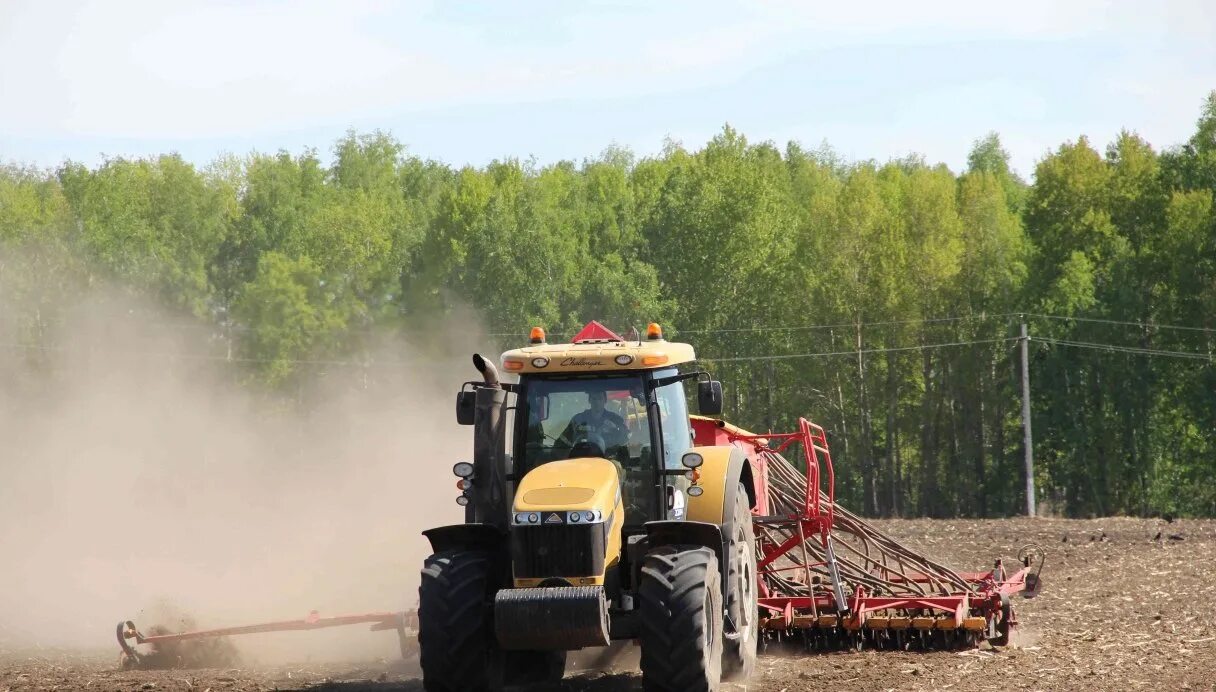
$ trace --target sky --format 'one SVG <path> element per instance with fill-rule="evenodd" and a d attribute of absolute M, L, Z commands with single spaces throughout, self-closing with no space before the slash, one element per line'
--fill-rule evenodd
<path fill-rule="evenodd" d="M 505 157 L 583 160 L 617 144 L 643 156 L 659 152 L 668 138 L 697 149 L 728 123 L 753 141 L 827 143 L 845 158 L 886 160 L 914 153 L 961 171 L 974 140 L 997 131 L 1019 173 L 1031 178 L 1035 163 L 1060 144 L 1084 134 L 1102 148 L 1122 129 L 1134 130 L 1160 149 L 1189 138 L 1206 94 L 1216 87 L 1216 3 L 1207 0 L 1115 1 L 1089 0 L 1001 2 L 944 1 L 570 2 L 427 2 L 275 0 L 0 0 L 0 160 L 53 167 L 68 159 L 94 165 L 108 156 L 136 157 L 176 152 L 201 166 L 226 153 L 317 150 L 324 156 L 347 130 L 392 132 L 412 154 L 457 165 L 479 165 Z"/>

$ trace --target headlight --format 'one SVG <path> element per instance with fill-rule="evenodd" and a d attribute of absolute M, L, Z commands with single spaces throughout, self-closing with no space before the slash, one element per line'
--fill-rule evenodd
<path fill-rule="evenodd" d="M 538 368 L 543 368 L 547 366 L 550 362 L 548 358 L 544 357 L 537 357 L 532 359 L 531 363 L 533 367 Z"/>
<path fill-rule="evenodd" d="M 538 513 L 530 513 L 527 518 L 528 523 L 533 524 L 539 523 L 540 519 Z"/>
<path fill-rule="evenodd" d="M 467 478 L 473 476 L 474 468 L 472 464 L 468 462 L 461 462 L 454 465 L 453 470 L 454 475 L 461 478 Z"/>
<path fill-rule="evenodd" d="M 700 496 L 703 492 L 703 488 L 699 486 L 693 486 L 687 489 L 688 495 L 695 497 Z"/>
<path fill-rule="evenodd" d="M 587 511 L 583 513 L 585 521 L 589 522 L 593 522 L 598 520 L 599 516 L 599 511 Z"/>
<path fill-rule="evenodd" d="M 467 506 L 469 503 L 469 497 L 462 495 L 456 498 L 456 503 L 461 506 Z"/>
<path fill-rule="evenodd" d="M 694 469 L 700 467 L 703 463 L 703 456 L 695 452 L 690 452 L 683 455 L 681 459 L 681 462 L 683 466 L 689 469 Z"/>
<path fill-rule="evenodd" d="M 627 354 L 623 354 L 615 357 L 614 361 L 619 365 L 624 366 L 631 364 L 633 361 L 633 357 Z"/>
<path fill-rule="evenodd" d="M 519 524 L 526 523 L 527 519 L 527 513 L 516 513 L 514 516 L 514 523 Z"/>
<path fill-rule="evenodd" d="M 579 523 L 582 519 L 582 513 L 578 511 L 573 511 L 568 514 L 568 521 L 572 523 Z"/>

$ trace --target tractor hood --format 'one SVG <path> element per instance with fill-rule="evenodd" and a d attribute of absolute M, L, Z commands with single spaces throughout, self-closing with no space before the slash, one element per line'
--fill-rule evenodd
<path fill-rule="evenodd" d="M 604 585 L 605 568 L 618 563 L 621 547 L 621 531 L 624 521 L 618 469 L 614 463 L 602 458 L 578 458 L 545 463 L 533 469 L 519 482 L 512 511 L 511 552 L 515 587 Z"/>
<path fill-rule="evenodd" d="M 515 496 L 513 511 L 517 513 L 525 512 L 566 511 L 599 511 L 602 520 L 608 519 L 620 502 L 620 482 L 615 464 L 602 458 L 576 458 L 545 463 L 532 470 L 520 481 Z"/>

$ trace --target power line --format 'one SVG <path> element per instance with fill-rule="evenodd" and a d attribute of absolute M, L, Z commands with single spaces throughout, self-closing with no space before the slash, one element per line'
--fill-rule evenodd
<path fill-rule="evenodd" d="M 902 320 L 824 324 L 739 327 L 725 327 L 709 329 L 695 329 L 675 327 L 666 328 L 674 335 L 683 334 L 705 334 L 778 331 L 798 331 L 898 325 L 907 324 L 921 324 L 966 321 L 981 321 L 1020 316 L 1027 313 L 998 313 L 928 318 L 913 318 Z M 526 335 L 529 330 L 525 329 L 518 332 L 492 332 L 486 336 L 508 337 Z"/>
<path fill-rule="evenodd" d="M 918 350 L 1018 341 L 1020 337 L 1008 337 L 1010 338 L 991 339 L 920 345 L 903 347 L 898 347 L 867 349 L 843 351 L 755 356 L 744 356 L 719 358 L 711 357 L 704 357 L 703 360 L 719 363 L 726 362 L 761 361 L 770 361 L 813 357 L 842 356 L 855 356 L 861 354 L 867 354 Z"/>
<path fill-rule="evenodd" d="M 670 331 L 674 334 L 703 334 L 822 330 L 829 329 L 860 328 L 914 324 L 930 324 L 969 321 L 989 321 L 1004 318 L 1026 317 L 1059 321 L 1074 321 L 1189 331 L 1205 333 L 1216 333 L 1216 328 L 1114 320 L 1110 319 L 1054 315 L 1041 313 L 1019 312 L 966 315 L 867 322 L 829 323 L 805 325 L 756 326 L 750 327 L 726 327 L 700 329 L 671 327 Z M 506 337 L 525 335 L 529 330 L 525 329 L 518 332 L 495 332 L 487 336 Z"/>
<path fill-rule="evenodd" d="M 684 333 L 693 334 L 774 331 L 796 331 L 847 328 L 917 324 L 939 323 L 978 320 L 990 320 L 1005 317 L 1019 316 L 1024 313 L 1000 313 L 989 315 L 954 316 L 935 318 L 919 318 L 900 320 L 869 322 L 858 322 L 793 326 L 751 327 L 706 329 L 691 329 L 671 328 L 674 334 Z"/>
<path fill-rule="evenodd" d="M 1186 331 L 1211 334 L 1216 334 L 1216 327 L 1200 327 L 1143 322 L 1025 312 L 964 315 L 865 322 L 829 323 L 802 325 L 788 325 L 708 328 L 701 329 L 670 327 L 669 331 L 674 335 L 683 334 L 716 334 L 770 332 L 785 332 L 889 326 L 913 324 L 934 324 L 971 321 L 990 321 L 1005 318 L 1024 317 L 1065 322 L 1071 321 Z M 224 332 L 248 332 L 252 329 L 245 325 L 199 324 L 177 323 L 169 325 L 177 329 L 195 329 L 210 330 L 222 338 Z M 531 327 L 516 331 L 497 331 L 485 333 L 486 337 L 526 337 Z M 368 327 L 349 331 L 369 334 L 374 329 Z M 53 322 L 67 322 L 61 318 L 43 318 Z M 555 338 L 563 334 L 550 333 Z"/>
<path fill-rule="evenodd" d="M 937 348 L 1017 341 L 1018 337 L 978 340 L 935 344 L 829 352 L 731 357 L 702 357 L 701 360 L 717 362 L 771 361 L 824 356 L 853 356 L 865 354 L 921 350 Z M 128 351 L 119 351 L 123 355 L 151 358 L 264 364 L 277 362 L 291 364 L 348 366 L 403 365 L 401 361 L 373 361 L 367 362 L 315 359 L 264 359 L 240 357 L 211 356 L 198 354 L 178 354 L 158 352 Z M 24 344 L 0 344 L 4 348 L 82 354 L 87 354 L 87 351 L 59 347 Z"/>
<path fill-rule="evenodd" d="M 1031 340 L 1055 345 L 1130 354 L 1180 358 L 1193 360 L 1212 361 L 1214 356 L 1208 354 L 1202 354 L 1190 352 L 1173 351 L 1087 342 L 1076 341 L 1043 337 L 1035 337 Z"/>
<path fill-rule="evenodd" d="M 1030 313 L 1024 313 L 1028 317 L 1039 318 L 1060 321 L 1072 321 L 1141 327 L 1150 327 L 1158 329 L 1167 329 L 1208 333 L 1216 333 L 1216 328 L 1186 326 L 1141 322 L 1124 321 L 1101 318 L 1090 318 L 1070 316 L 1064 316 Z"/>
<path fill-rule="evenodd" d="M 718 357 L 706 356 L 699 359 L 716 363 L 770 361 L 819 357 L 853 356 L 893 352 L 903 352 L 1019 341 L 1020 337 L 1003 338 L 962 341 L 908 346 L 805 353 Z M 219 356 L 141 351 L 117 351 L 123 355 L 150 358 L 255 364 L 284 363 L 298 365 L 320 365 L 362 367 L 389 365 L 406 365 L 405 361 L 372 360 L 368 361 L 326 359 L 277 359 Z M 1212 362 L 1215 358 L 1211 355 L 1191 352 L 1176 351 L 1061 339 L 1048 337 L 1032 337 L 1031 340 L 1053 345 L 1136 355 L 1168 357 Z M 0 348 L 15 350 L 28 350 L 69 354 L 88 355 L 86 350 L 30 344 L 0 344 Z"/>
<path fill-rule="evenodd" d="M 104 349 L 98 351 L 98 355 L 114 353 L 121 355 L 168 360 L 184 360 L 259 364 L 282 363 L 301 365 L 321 365 L 361 367 L 375 365 L 407 365 L 406 361 L 394 361 L 380 360 L 364 362 L 347 360 L 319 359 L 277 359 L 217 356 L 198 354 L 158 352 Z M 0 347 L 12 350 L 28 350 L 89 356 L 90 351 L 70 348 L 29 344 L 0 344 Z"/>

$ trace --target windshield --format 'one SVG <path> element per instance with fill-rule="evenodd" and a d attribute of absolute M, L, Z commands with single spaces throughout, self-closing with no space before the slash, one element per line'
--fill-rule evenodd
<path fill-rule="evenodd" d="M 646 385 L 655 379 L 675 376 L 675 368 L 638 375 L 615 377 L 527 378 L 523 383 L 519 413 L 523 419 L 516 429 L 522 436 L 517 469 L 523 474 L 541 464 L 563 459 L 597 456 L 613 462 L 620 478 L 627 525 L 638 525 L 659 516 L 659 487 L 669 485 L 682 490 L 688 483 L 682 476 L 658 483 L 656 474 L 659 466 L 674 470 L 681 469 L 680 458 L 691 446 L 691 433 L 682 382 L 672 382 L 654 390 L 655 405 L 648 409 L 646 403 Z M 661 440 L 664 458 L 658 462 L 652 440 Z M 682 508 L 671 507 L 676 516 L 682 516 Z"/>
<path fill-rule="evenodd" d="M 524 389 L 524 410 L 519 413 L 526 416 L 524 435 L 522 472 L 555 460 L 583 457 L 600 457 L 611 461 L 617 468 L 625 514 L 625 525 L 638 525 L 657 517 L 655 472 L 656 464 L 642 376 L 561 379 L 543 378 L 528 379 Z"/>
<path fill-rule="evenodd" d="M 624 466 L 638 466 L 650 452 L 649 431 L 647 423 L 643 384 L 640 377 L 601 378 L 591 379 L 536 379 L 529 382 L 526 397 L 527 424 L 525 436 L 524 464 L 528 469 L 552 460 L 581 457 L 601 457 L 617 461 Z"/>

